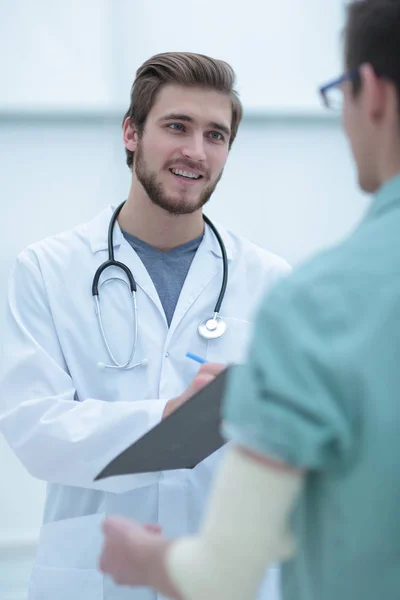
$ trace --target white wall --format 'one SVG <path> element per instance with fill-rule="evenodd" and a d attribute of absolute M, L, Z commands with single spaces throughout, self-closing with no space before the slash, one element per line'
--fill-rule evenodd
<path fill-rule="evenodd" d="M 229 60 L 238 73 L 238 86 L 246 107 L 245 117 L 222 180 L 207 211 L 209 215 L 296 264 L 319 249 L 340 239 L 359 221 L 367 202 L 357 190 L 354 171 L 339 120 L 332 119 L 319 108 L 316 86 L 341 72 L 338 36 L 342 15 L 340 1 L 312 0 L 305 2 L 258 0 L 246 1 L 244 10 L 235 9 L 229 0 L 134 0 L 71 0 L 67 3 L 55 3 L 50 0 L 0 2 L 0 185 L 2 216 L 0 228 L 0 302 L 4 301 L 6 276 L 16 254 L 29 242 L 68 228 L 96 213 L 105 204 L 119 202 L 125 197 L 129 182 L 120 132 L 120 120 L 128 104 L 129 90 L 137 66 L 154 52 L 170 50 L 193 50 Z M 0 438 L 0 599 L 22 600 L 40 524 L 45 485 L 27 475 L 4 443 Z"/>

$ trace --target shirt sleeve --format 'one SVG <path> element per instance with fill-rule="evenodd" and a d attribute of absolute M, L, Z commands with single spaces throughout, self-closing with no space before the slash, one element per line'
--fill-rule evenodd
<path fill-rule="evenodd" d="M 353 386 L 351 364 L 356 338 L 348 306 L 334 278 L 324 278 L 308 281 L 305 276 L 297 277 L 293 276 L 282 282 L 264 299 L 257 316 L 246 364 L 234 367 L 231 372 L 223 405 L 223 433 L 227 438 L 263 454 L 288 463 L 296 467 L 317 470 L 326 468 L 351 451 L 354 439 L 353 434 L 357 411 L 352 393 Z"/>

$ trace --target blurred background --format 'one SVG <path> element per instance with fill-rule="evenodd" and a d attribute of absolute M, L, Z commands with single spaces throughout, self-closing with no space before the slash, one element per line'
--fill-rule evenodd
<path fill-rule="evenodd" d="M 106 204 L 117 204 L 126 197 L 130 181 L 121 134 L 121 119 L 129 104 L 129 92 L 137 67 L 150 56 L 161 51 L 195 51 L 229 61 L 237 73 L 237 84 L 246 112 L 221 182 L 206 211 L 210 217 L 297 265 L 320 249 L 338 241 L 354 227 L 367 209 L 368 199 L 358 191 L 355 172 L 338 116 L 322 109 L 317 91 L 318 86 L 342 72 L 340 32 L 343 24 L 345 2 L 341 0 L 306 0 L 248 0 L 241 4 L 226 0 L 73 0 L 63 3 L 50 0 L 0 0 L 0 203 L 2 211 L 0 222 L 0 340 L 8 272 L 17 254 L 27 244 L 69 228 L 97 214 Z M 26 474 L 0 436 L 0 600 L 25 600 L 26 590 L 41 522 L 45 485 Z"/>

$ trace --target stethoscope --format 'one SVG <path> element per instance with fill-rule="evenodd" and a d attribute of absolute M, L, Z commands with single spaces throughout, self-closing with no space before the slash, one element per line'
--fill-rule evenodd
<path fill-rule="evenodd" d="M 130 269 L 123 263 L 115 260 L 114 254 L 113 235 L 116 221 L 121 210 L 125 203 L 125 200 L 115 210 L 111 218 L 108 230 L 108 259 L 100 265 L 94 276 L 92 286 L 92 293 L 95 303 L 95 310 L 102 339 L 112 364 L 98 363 L 99 368 L 130 369 L 147 364 L 147 360 L 132 364 L 136 349 L 138 336 L 138 316 L 136 295 L 137 289 L 136 281 Z M 128 286 L 132 299 L 132 305 L 134 321 L 134 333 L 133 344 L 128 359 L 123 363 L 119 363 L 113 354 L 107 339 L 103 323 L 99 297 L 100 287 L 114 280 L 122 281 Z M 221 288 L 214 310 L 213 317 L 204 319 L 198 326 L 198 332 L 203 339 L 210 340 L 221 337 L 225 332 L 227 327 L 226 323 L 219 314 L 226 290 L 228 277 L 228 260 L 225 245 L 218 231 L 209 218 L 203 215 L 204 222 L 211 228 L 217 240 L 221 250 L 223 263 L 223 272 Z M 109 267 L 120 268 L 125 274 L 128 281 L 115 276 L 105 280 L 99 285 L 100 276 Z"/>

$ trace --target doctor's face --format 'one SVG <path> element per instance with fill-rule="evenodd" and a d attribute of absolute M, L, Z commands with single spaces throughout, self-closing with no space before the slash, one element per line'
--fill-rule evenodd
<path fill-rule="evenodd" d="M 172 214 L 188 214 L 197 211 L 208 201 L 222 175 L 229 151 L 230 128 L 232 112 L 230 97 L 226 94 L 208 89 L 193 87 L 185 87 L 169 84 L 161 89 L 154 104 L 147 117 L 143 133 L 140 137 L 134 131 L 134 169 L 136 176 L 152 202 Z"/>

